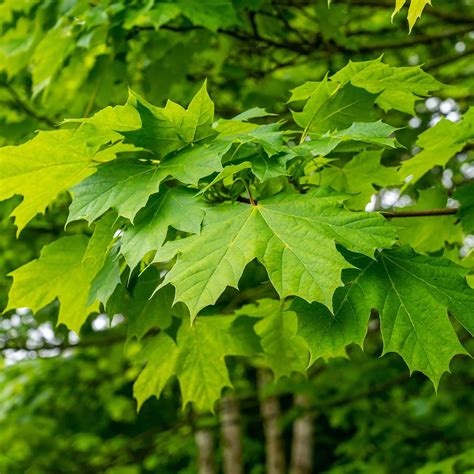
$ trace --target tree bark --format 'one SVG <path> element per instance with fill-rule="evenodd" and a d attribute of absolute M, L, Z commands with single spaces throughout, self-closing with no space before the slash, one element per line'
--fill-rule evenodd
<path fill-rule="evenodd" d="M 265 387 L 271 382 L 272 376 L 270 371 L 261 369 L 257 372 L 260 401 L 260 409 L 263 421 L 265 440 L 266 466 L 266 474 L 284 474 L 286 470 L 286 465 L 281 424 L 281 412 L 278 398 L 274 396 L 269 396 L 265 397 L 264 391 Z"/>
<path fill-rule="evenodd" d="M 198 455 L 198 474 L 214 474 L 216 473 L 214 461 L 214 442 L 213 435 L 211 430 L 207 428 L 198 428 L 195 432 L 195 442 L 197 447 Z"/>
<path fill-rule="evenodd" d="M 294 404 L 296 408 L 301 408 L 303 412 L 294 422 L 293 427 L 290 474 L 311 474 L 313 467 L 313 450 L 314 424 L 314 416 L 306 411 L 310 404 L 310 400 L 308 396 L 304 394 L 296 394 L 294 398 Z"/>
<path fill-rule="evenodd" d="M 239 407 L 236 399 L 233 395 L 229 395 L 222 398 L 220 415 L 221 434 L 223 450 L 223 468 L 224 474 L 243 474 L 242 447 L 241 439 L 240 416 Z"/>

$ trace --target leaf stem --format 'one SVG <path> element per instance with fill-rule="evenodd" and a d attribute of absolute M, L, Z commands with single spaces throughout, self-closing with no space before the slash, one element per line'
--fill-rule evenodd
<path fill-rule="evenodd" d="M 244 180 L 245 179 L 243 179 L 239 177 L 234 181 L 241 181 L 243 184 L 248 194 L 249 200 L 251 205 L 256 206 L 257 204 L 257 203 L 254 199 L 250 190 L 250 188 Z"/>

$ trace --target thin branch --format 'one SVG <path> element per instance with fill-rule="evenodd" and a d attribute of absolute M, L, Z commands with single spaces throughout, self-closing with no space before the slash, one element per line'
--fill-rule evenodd
<path fill-rule="evenodd" d="M 15 105 L 25 113 L 30 116 L 52 128 L 56 126 L 55 122 L 48 117 L 37 113 L 26 101 L 22 99 L 15 89 L 9 84 L 6 82 L 0 82 L 0 87 L 3 87 L 10 95 L 14 101 Z"/>
<path fill-rule="evenodd" d="M 388 42 L 374 43 L 363 45 L 359 45 L 355 50 L 359 53 L 390 49 L 395 49 L 414 46 L 415 45 L 428 44 L 471 32 L 472 30 L 472 25 L 466 25 L 462 27 L 451 29 L 445 29 L 436 33 L 405 38 Z"/>
<path fill-rule="evenodd" d="M 352 54 L 379 51 L 409 47 L 422 44 L 428 44 L 446 39 L 470 32 L 473 27 L 469 24 L 458 28 L 450 29 L 444 29 L 438 32 L 430 34 L 403 38 L 403 39 L 386 42 L 357 45 L 355 48 L 347 48 L 340 44 L 336 46 L 341 53 L 348 53 Z M 321 45 L 318 37 L 311 41 L 307 41 L 295 42 L 291 41 L 279 42 L 267 37 L 263 37 L 258 33 L 249 34 L 241 31 L 218 28 L 217 33 L 229 36 L 243 42 L 252 42 L 276 48 L 295 52 L 299 54 L 308 56 L 325 52 L 331 52 L 326 49 L 321 52 Z M 161 29 L 176 32 L 185 32 L 204 29 L 201 25 L 182 26 L 164 25 L 159 28 Z M 145 26 L 143 27 L 136 27 L 129 32 L 128 38 L 131 38 L 142 31 L 157 31 L 153 26 Z"/>
<path fill-rule="evenodd" d="M 470 48 L 461 53 L 457 52 L 442 56 L 424 65 L 423 68 L 426 72 L 443 66 L 459 60 L 464 58 L 470 55 L 474 54 L 474 48 Z"/>
<path fill-rule="evenodd" d="M 298 43 L 287 41 L 281 43 L 268 38 L 246 34 L 238 31 L 220 28 L 216 31 L 218 33 L 229 36 L 244 42 L 252 41 L 264 44 L 264 45 L 271 46 L 281 49 L 292 51 L 307 55 L 311 53 L 311 45 L 305 45 Z M 200 25 L 184 26 L 162 25 L 159 29 L 175 32 L 186 32 L 206 29 Z M 138 33 L 142 31 L 157 31 L 154 27 L 145 26 L 143 27 L 137 27 L 130 31 L 128 35 L 128 39 L 132 38 Z"/>
<path fill-rule="evenodd" d="M 440 209 L 434 209 L 420 210 L 408 211 L 390 212 L 386 211 L 380 212 L 384 217 L 391 218 L 416 217 L 440 216 L 453 215 L 457 213 L 458 209 L 456 208 L 442 208 Z"/>

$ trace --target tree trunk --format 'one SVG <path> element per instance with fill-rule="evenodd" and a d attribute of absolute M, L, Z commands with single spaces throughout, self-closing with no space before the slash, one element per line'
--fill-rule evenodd
<path fill-rule="evenodd" d="M 311 474 L 313 467 L 313 455 L 314 417 L 307 411 L 310 404 L 310 400 L 308 396 L 304 394 L 297 394 L 294 398 L 294 404 L 296 408 L 302 408 L 302 414 L 294 421 L 293 428 L 293 432 L 290 474 Z"/>
<path fill-rule="evenodd" d="M 207 428 L 198 428 L 195 432 L 195 440 L 197 448 L 198 454 L 198 474 L 215 474 L 214 455 L 214 444 L 213 435 L 211 430 Z"/>
<path fill-rule="evenodd" d="M 270 383 L 272 379 L 271 371 L 266 370 L 259 370 L 257 374 L 258 378 L 259 393 L 260 399 L 260 409 L 263 421 L 263 425 L 265 438 L 265 445 L 267 474 L 284 474 L 286 469 L 284 447 L 280 420 L 281 414 L 278 398 L 274 396 L 265 397 L 264 390 L 266 385 Z"/>
<path fill-rule="evenodd" d="M 229 395 L 222 398 L 220 415 L 221 434 L 223 449 L 223 466 L 224 474 L 243 474 L 240 416 L 239 407 L 236 399 L 233 395 Z"/>

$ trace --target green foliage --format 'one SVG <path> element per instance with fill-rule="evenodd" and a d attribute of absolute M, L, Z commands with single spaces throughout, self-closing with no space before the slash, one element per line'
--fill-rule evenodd
<path fill-rule="evenodd" d="M 66 236 L 46 246 L 40 258 L 14 271 L 8 309 L 25 306 L 37 311 L 58 297 L 61 307 L 58 320 L 77 332 L 90 313 L 102 307 L 109 312 L 126 313 L 130 322 L 129 336 L 143 337 L 159 328 L 160 334 L 148 337 L 138 360 L 146 364 L 134 387 L 140 406 L 150 395 L 160 395 L 171 377 L 178 377 L 184 405 L 192 401 L 199 410 L 211 409 L 225 387 L 232 386 L 225 359 L 233 356 L 258 357 L 280 377 L 305 370 L 318 359 L 341 355 L 349 343 L 363 344 L 371 309 L 379 310 L 385 352 L 399 352 L 411 370 L 423 371 L 436 385 L 454 355 L 465 353 L 447 316 L 447 310 L 471 331 L 474 295 L 465 282 L 465 270 L 447 260 L 414 254 L 407 250 L 386 250 L 398 245 L 396 229 L 382 215 L 351 210 L 363 208 L 378 187 L 402 183 L 396 168 L 380 163 L 385 149 L 397 153 L 396 128 L 380 120 L 384 110 L 408 110 L 397 103 L 412 104 L 439 84 L 418 68 L 392 68 L 378 60 L 360 63 L 353 62 L 328 79 L 293 90 L 291 101 L 302 109 L 292 113 L 299 130 L 276 121 L 262 109 L 252 109 L 229 120 L 214 121 L 214 107 L 204 83 L 186 109 L 169 100 L 164 108 L 154 107 L 132 91 L 126 105 L 108 108 L 81 122 L 75 130 L 43 132 L 25 145 L 3 149 L 9 183 L 23 182 L 15 191 L 26 196 L 13 215 L 29 204 L 20 226 L 52 202 L 60 190 L 71 189 L 72 198 L 67 222 L 83 219 L 96 225 L 91 239 L 80 235 Z M 417 142 L 425 151 L 401 163 L 401 174 L 416 173 L 415 182 L 435 164 L 444 164 L 471 139 L 471 110 L 458 125 L 445 121 L 422 134 Z M 446 215 L 433 224 L 433 217 L 399 220 L 400 242 L 426 254 L 460 241 L 463 235 L 454 218 Z M 229 314 L 240 305 L 227 296 L 233 287 L 245 298 L 249 267 L 261 263 L 268 276 L 256 284 L 256 296 L 273 297 L 257 303 L 258 311 L 239 309 L 236 315 Z M 445 205 L 446 200 L 434 190 L 422 190 L 414 210 Z M 35 180 L 44 175 L 56 184 L 37 197 L 32 191 L 31 183 L 22 179 L 23 168 Z M 64 177 L 62 155 L 75 161 L 58 187 L 52 168 Z M 51 154 L 52 142 L 65 135 L 68 145 Z M 150 265 L 162 273 L 160 277 L 134 273 Z M 436 146 L 436 161 L 423 157 Z M 130 276 L 136 285 L 130 300 Z M 75 155 L 68 153 L 73 142 Z"/>
<path fill-rule="evenodd" d="M 431 5 L 431 0 L 410 0 L 410 6 L 409 4 L 408 14 L 407 19 L 408 17 L 409 28 L 410 32 L 418 19 L 420 18 L 423 11 L 426 5 Z M 392 20 L 394 15 L 395 15 L 402 9 L 406 2 L 406 0 L 395 0 L 396 2 L 395 9 L 392 15 Z"/>
<path fill-rule="evenodd" d="M 105 254 L 112 237 L 111 232 L 112 221 L 108 216 L 96 228 L 93 236 L 89 239 L 81 235 L 70 236 L 61 238 L 44 247 L 39 259 L 33 261 L 16 270 L 12 274 L 15 282 L 10 291 L 10 296 L 7 309 L 17 308 L 26 306 L 35 311 L 41 309 L 57 297 L 61 303 L 61 309 L 58 319 L 58 323 L 66 323 L 71 329 L 78 331 L 90 313 L 98 309 L 98 302 L 94 299 L 90 300 L 90 291 L 96 292 L 94 283 L 101 283 L 105 286 L 110 284 L 110 280 L 103 281 L 93 280 L 106 263 Z"/>
<path fill-rule="evenodd" d="M 463 118 L 460 122 L 456 123 L 443 119 L 432 128 L 424 132 L 420 135 L 416 145 L 422 149 L 412 160 L 402 163 L 400 170 L 401 176 L 408 181 L 414 183 L 435 166 L 445 166 L 451 158 L 468 144 L 474 142 L 474 109 L 470 108 L 465 114 Z"/>
<path fill-rule="evenodd" d="M 0 349 L 6 358 L 0 377 L 0 471 L 15 474 L 72 473 L 135 474 L 196 473 L 193 432 L 205 426 L 217 438 L 224 394 L 239 401 L 243 446 L 243 472 L 262 474 L 265 462 L 258 372 L 271 370 L 275 382 L 263 390 L 279 398 L 284 445 L 291 447 L 293 422 L 303 413 L 296 400 L 304 394 L 316 429 L 313 443 L 315 472 L 400 474 L 472 471 L 471 362 L 465 355 L 471 348 L 474 310 L 473 121 L 472 2 L 383 1 L 157 0 L 4 0 L 0 6 L 0 264 Z M 217 462 L 222 460 L 226 443 L 215 444 Z"/>
<path fill-rule="evenodd" d="M 404 218 L 399 218 L 396 222 L 398 230 L 398 234 L 401 242 L 411 245 L 413 249 L 420 253 L 426 253 L 439 251 L 445 247 L 446 243 L 455 244 L 463 241 L 463 236 L 462 228 L 456 224 L 458 217 L 454 216 L 441 216 L 434 220 L 428 217 Z M 416 204 L 405 208 L 408 212 L 426 209 L 439 209 L 446 208 L 448 203 L 448 199 L 445 191 L 438 188 L 428 188 L 420 191 Z M 468 228 L 464 225 L 465 231 L 469 232 Z"/>

